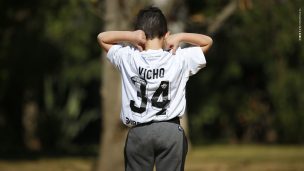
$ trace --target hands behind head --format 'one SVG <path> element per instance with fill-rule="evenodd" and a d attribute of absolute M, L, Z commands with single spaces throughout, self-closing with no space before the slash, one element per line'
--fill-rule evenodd
<path fill-rule="evenodd" d="M 176 51 L 179 46 L 180 40 L 180 36 L 178 34 L 174 34 L 172 35 L 168 35 L 165 40 L 165 49 L 171 49 L 171 51 L 174 55 Z"/>
<path fill-rule="evenodd" d="M 137 30 L 133 32 L 134 36 L 134 42 L 132 42 L 135 47 L 138 47 L 136 48 L 140 51 L 143 51 L 146 41 L 146 37 L 144 31 L 141 30 Z"/>
<path fill-rule="evenodd" d="M 179 46 L 179 44 L 181 40 L 181 36 L 180 34 L 176 34 L 170 35 L 169 34 L 165 36 L 165 44 L 164 48 L 167 49 L 171 49 L 173 54 L 175 54 L 176 51 Z M 144 50 L 146 41 L 147 41 L 146 38 L 144 31 L 140 30 L 135 30 L 137 31 L 133 31 L 134 42 L 133 40 L 132 43 L 139 51 L 143 51 Z"/>

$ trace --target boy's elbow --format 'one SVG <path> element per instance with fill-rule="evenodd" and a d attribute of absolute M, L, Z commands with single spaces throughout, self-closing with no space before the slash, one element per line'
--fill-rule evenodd
<path fill-rule="evenodd" d="M 213 39 L 210 37 L 208 37 L 208 39 L 207 50 L 211 47 L 213 43 Z"/>
<path fill-rule="evenodd" d="M 205 54 L 208 50 L 209 50 L 213 43 L 213 41 L 211 37 L 207 36 L 205 40 L 206 41 L 204 45 L 201 46 L 202 49 Z"/>
<path fill-rule="evenodd" d="M 201 47 L 210 46 L 213 44 L 213 41 L 211 37 L 204 35 L 204 39 L 203 37 L 202 41 L 200 45 Z"/>
<path fill-rule="evenodd" d="M 103 39 L 102 33 L 99 33 L 97 36 L 97 40 L 98 42 L 102 42 L 102 37 Z"/>
<path fill-rule="evenodd" d="M 208 44 L 210 47 L 213 43 L 213 39 L 212 38 L 208 36 L 207 40 L 208 38 Z"/>
<path fill-rule="evenodd" d="M 102 34 L 105 32 L 101 32 L 103 33 L 100 33 L 97 35 L 97 39 L 99 46 L 107 52 L 108 52 L 111 47 L 111 44 L 106 43 L 104 40 L 104 34 Z"/>
<path fill-rule="evenodd" d="M 103 47 L 104 47 L 105 41 L 104 43 L 103 37 L 103 33 L 99 33 L 97 36 L 97 40 L 100 46 Z"/>

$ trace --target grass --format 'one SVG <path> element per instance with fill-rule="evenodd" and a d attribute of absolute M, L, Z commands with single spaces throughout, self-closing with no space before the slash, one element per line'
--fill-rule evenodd
<path fill-rule="evenodd" d="M 194 147 L 188 154 L 186 164 L 186 171 L 304 171 L 304 146 L 268 146 L 246 145 L 237 146 L 223 145 L 215 145 L 217 146 Z M 0 160 L 0 171 L 74 171 L 91 171 L 96 160 L 94 157 L 60 157 L 58 158 L 40 158 L 33 160 Z"/>
<path fill-rule="evenodd" d="M 304 171 L 304 146 L 253 146 L 243 145 L 245 146 L 216 146 L 202 147 L 194 148 L 189 154 L 187 160 L 186 167 L 186 171 Z"/>

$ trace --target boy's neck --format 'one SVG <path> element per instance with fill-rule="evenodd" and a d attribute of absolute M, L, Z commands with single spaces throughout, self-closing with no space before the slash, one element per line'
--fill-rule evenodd
<path fill-rule="evenodd" d="M 164 38 L 155 38 L 151 40 L 147 40 L 145 44 L 145 49 L 143 50 L 149 50 L 147 49 L 156 50 L 163 49 L 164 42 Z"/>

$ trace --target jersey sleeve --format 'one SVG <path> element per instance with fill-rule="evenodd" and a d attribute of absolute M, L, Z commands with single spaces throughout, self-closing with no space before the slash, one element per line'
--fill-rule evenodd
<path fill-rule="evenodd" d="M 107 57 L 110 62 L 116 67 L 117 67 L 119 70 L 122 63 L 122 61 L 124 58 L 128 58 L 128 56 L 130 56 L 131 51 L 130 47 L 126 46 L 124 47 L 121 45 L 113 45 L 109 50 L 107 54 Z"/>
<path fill-rule="evenodd" d="M 199 47 L 190 47 L 188 48 L 182 48 L 184 49 L 179 48 L 176 52 L 177 55 L 181 55 L 183 59 L 183 60 L 186 64 L 186 76 L 191 76 L 197 73 L 198 71 L 206 66 L 206 61 L 205 56 L 201 48 Z"/>

